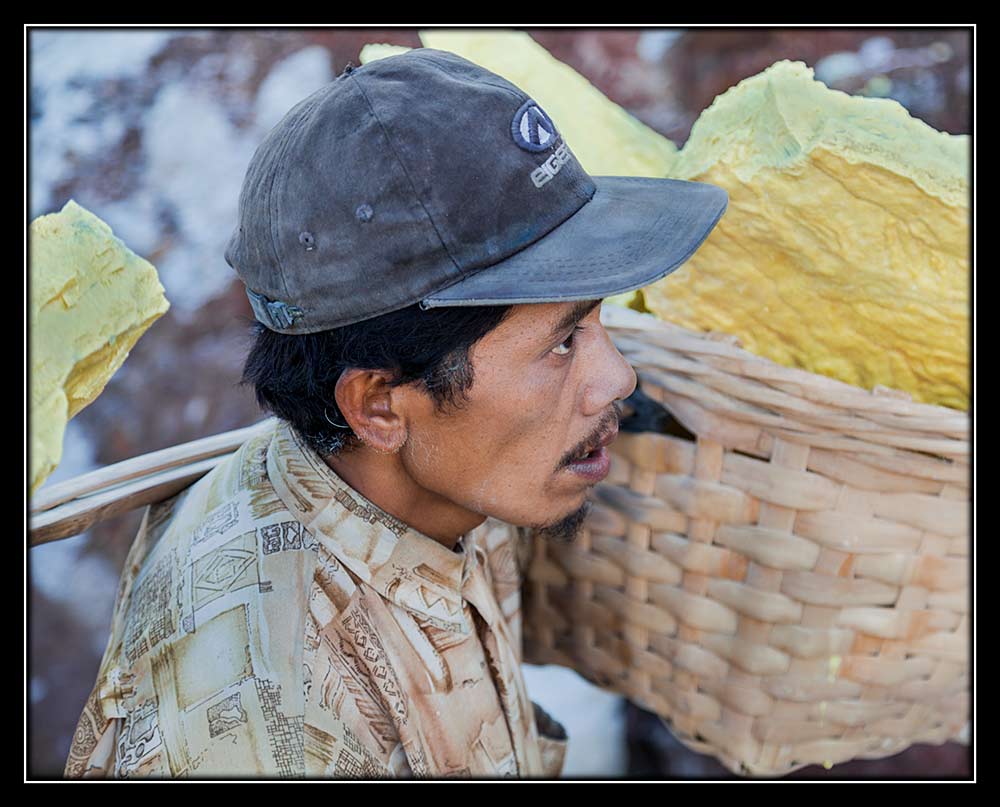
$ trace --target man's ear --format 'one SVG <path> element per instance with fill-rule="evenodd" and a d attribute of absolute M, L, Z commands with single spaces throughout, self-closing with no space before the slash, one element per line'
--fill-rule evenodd
<path fill-rule="evenodd" d="M 390 453 L 397 451 L 406 441 L 408 430 L 405 413 L 397 411 L 400 397 L 393 395 L 394 388 L 388 385 L 391 375 L 390 371 L 348 368 L 341 375 L 337 382 L 334 392 L 336 403 L 345 421 L 365 444 L 377 450 Z"/>

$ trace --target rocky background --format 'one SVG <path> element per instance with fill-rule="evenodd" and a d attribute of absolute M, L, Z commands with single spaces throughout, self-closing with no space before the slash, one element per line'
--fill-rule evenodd
<path fill-rule="evenodd" d="M 244 172 L 255 146 L 290 106 L 341 72 L 367 42 L 421 46 L 415 29 L 35 29 L 28 31 L 28 217 L 58 211 L 70 197 L 105 220 L 125 243 L 156 266 L 173 308 L 145 334 L 99 398 L 68 425 L 62 462 L 47 484 L 149 451 L 250 424 L 262 418 L 249 390 L 238 387 L 252 315 L 242 287 L 223 259 Z M 937 130 L 970 133 L 971 34 L 961 29 L 744 29 L 527 29 L 537 41 L 642 121 L 682 146 L 696 117 L 719 93 L 781 59 L 803 60 L 831 87 L 855 94 L 894 98 Z M 83 535 L 39 547 L 27 553 L 27 776 L 60 777 L 77 719 L 92 686 L 106 644 L 118 575 L 139 520 L 138 511 L 102 523 Z M 566 776 L 666 778 L 733 778 L 715 759 L 688 751 L 650 714 L 558 668 L 526 668 L 526 681 L 532 696 L 567 726 L 571 740 Z M 970 776 L 970 749 L 955 742 L 939 746 L 917 745 L 891 758 L 804 769 L 787 778 L 941 778 Z"/>

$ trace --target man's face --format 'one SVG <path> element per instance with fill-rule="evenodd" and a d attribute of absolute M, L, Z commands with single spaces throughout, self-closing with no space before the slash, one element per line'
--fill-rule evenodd
<path fill-rule="evenodd" d="M 615 347 L 600 321 L 600 301 L 516 305 L 508 319 L 473 346 L 469 354 L 475 376 L 467 404 L 457 411 L 437 414 L 430 399 L 409 398 L 409 436 L 400 458 L 411 480 L 429 506 L 447 508 L 453 517 L 461 509 L 518 525 L 535 527 L 553 539 L 572 540 L 588 510 L 588 491 L 596 484 L 567 467 L 579 451 L 618 427 L 620 408 L 615 402 L 630 396 L 637 383 L 636 373 Z"/>

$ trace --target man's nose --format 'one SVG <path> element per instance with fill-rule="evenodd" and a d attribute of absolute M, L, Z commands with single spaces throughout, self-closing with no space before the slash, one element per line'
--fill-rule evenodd
<path fill-rule="evenodd" d="M 594 370 L 594 381 L 589 387 L 585 406 L 587 415 L 596 415 L 608 409 L 614 401 L 627 399 L 634 391 L 638 383 L 637 374 L 631 365 L 618 350 L 607 331 L 602 327 L 603 334 L 602 345 L 596 358 Z"/>
<path fill-rule="evenodd" d="M 617 399 L 623 400 L 631 396 L 637 387 L 638 383 L 637 373 L 628 361 L 618 352 L 616 347 L 616 351 L 621 358 L 622 361 L 628 369 L 628 379 L 624 387 L 627 391 L 623 394 L 619 395 Z"/>

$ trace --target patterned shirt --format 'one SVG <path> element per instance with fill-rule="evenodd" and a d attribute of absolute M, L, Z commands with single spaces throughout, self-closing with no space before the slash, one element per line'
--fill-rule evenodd
<path fill-rule="evenodd" d="M 520 568 L 517 559 L 519 529 L 492 518 L 462 537 L 453 551 L 388 514 L 348 485 L 282 420 L 252 438 L 197 483 L 168 500 L 147 508 L 122 572 L 109 640 L 94 688 L 80 718 L 65 771 L 67 777 L 558 777 L 568 742 L 563 728 L 528 698 L 521 670 Z"/>

